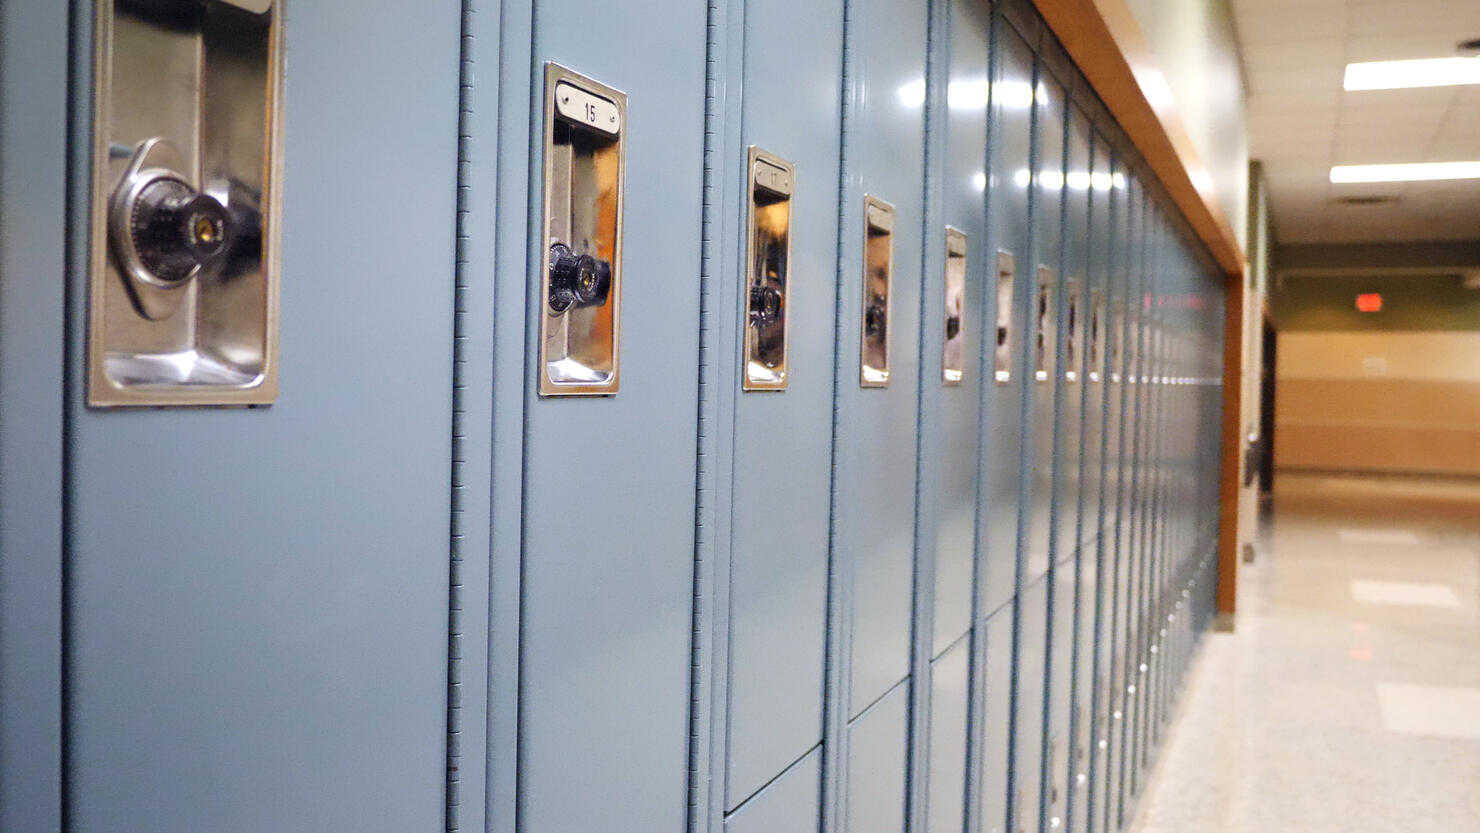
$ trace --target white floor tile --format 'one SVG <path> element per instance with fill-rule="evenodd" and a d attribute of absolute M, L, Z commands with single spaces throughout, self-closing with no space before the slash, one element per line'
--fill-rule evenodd
<path fill-rule="evenodd" d="M 1480 689 L 1393 683 L 1378 683 L 1377 694 L 1384 725 L 1388 731 L 1405 734 L 1450 738 L 1480 739 Z"/>
<path fill-rule="evenodd" d="M 1338 532 L 1339 539 L 1345 543 L 1370 544 L 1397 546 L 1416 546 L 1420 543 L 1418 536 L 1414 532 L 1398 529 L 1384 529 L 1340 528 Z"/>
<path fill-rule="evenodd" d="M 1436 583 L 1401 582 L 1356 579 L 1351 581 L 1352 596 L 1358 602 L 1372 604 L 1403 605 L 1448 608 L 1460 608 L 1460 601 L 1453 587 L 1447 584 Z"/>

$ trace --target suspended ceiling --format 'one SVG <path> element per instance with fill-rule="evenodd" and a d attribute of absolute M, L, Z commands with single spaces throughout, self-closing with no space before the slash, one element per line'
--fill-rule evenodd
<path fill-rule="evenodd" d="M 1250 154 L 1265 164 L 1277 241 L 1283 244 L 1480 240 L 1480 180 L 1334 185 L 1328 181 L 1332 165 L 1480 160 L 1480 85 L 1351 92 L 1342 90 L 1345 64 L 1355 62 L 1455 56 L 1458 42 L 1480 37 L 1480 0 L 1231 0 L 1247 73 Z M 1343 204 L 1342 198 L 1392 198 L 1360 205 Z"/>

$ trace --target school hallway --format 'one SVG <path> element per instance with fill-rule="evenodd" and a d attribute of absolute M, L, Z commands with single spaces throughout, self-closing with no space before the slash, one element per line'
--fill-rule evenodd
<path fill-rule="evenodd" d="M 1283 474 L 1277 479 L 1272 516 L 1254 563 L 1242 565 L 1240 607 L 1234 633 L 1209 633 L 1182 692 L 1181 701 L 1132 830 L 1142 833 L 1239 833 L 1326 830 L 1354 833 L 1425 830 L 1480 831 L 1480 481 Z"/>

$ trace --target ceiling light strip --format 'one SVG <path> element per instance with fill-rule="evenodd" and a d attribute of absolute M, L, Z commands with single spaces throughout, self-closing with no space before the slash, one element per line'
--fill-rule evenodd
<path fill-rule="evenodd" d="M 1334 166 L 1330 170 L 1330 183 L 1347 183 L 1401 182 L 1470 179 L 1480 179 L 1480 160 L 1449 162 L 1359 165 Z"/>
<path fill-rule="evenodd" d="M 1445 58 L 1352 63 L 1345 66 L 1344 89 L 1348 91 L 1393 89 L 1480 84 L 1480 57 L 1453 57 Z"/>

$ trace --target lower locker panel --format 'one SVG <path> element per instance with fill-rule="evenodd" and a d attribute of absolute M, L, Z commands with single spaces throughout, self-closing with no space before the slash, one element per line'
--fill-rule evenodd
<path fill-rule="evenodd" d="M 967 741 L 968 681 L 970 639 L 964 636 L 931 664 L 930 757 L 928 783 L 929 833 L 960 833 L 964 828 Z"/>
<path fill-rule="evenodd" d="M 1073 752 L 1071 746 L 1071 724 L 1073 713 L 1072 684 L 1074 667 L 1075 565 L 1075 559 L 1071 557 L 1057 563 L 1052 574 L 1054 596 L 1050 614 L 1051 642 L 1051 659 L 1048 670 L 1048 684 L 1049 703 L 1045 735 L 1045 759 L 1047 778 L 1044 784 L 1042 827 L 1049 831 L 1060 828 L 1066 815 L 1070 774 L 1073 764 Z"/>
<path fill-rule="evenodd" d="M 870 708 L 848 725 L 846 807 L 846 833 L 898 833 L 905 829 L 905 792 L 908 688 L 907 681 L 896 686 Z"/>
<path fill-rule="evenodd" d="M 1094 716 L 1096 675 L 1096 606 L 1099 600 L 1098 569 L 1098 536 L 1087 542 L 1079 555 L 1077 588 L 1076 653 L 1073 669 L 1071 716 L 1073 738 L 1068 782 L 1069 798 L 1065 826 L 1071 830 L 1087 830 L 1090 787 L 1089 783 L 1095 728 Z"/>
<path fill-rule="evenodd" d="M 982 783 L 980 787 L 980 807 L 981 829 L 987 833 L 1003 833 L 1007 828 L 1008 797 L 1010 789 L 1009 742 L 1012 730 L 1013 625 L 1015 614 L 1012 606 L 1008 605 L 992 614 L 984 624 L 985 662 L 983 688 L 982 767 Z"/>
<path fill-rule="evenodd" d="M 822 754 L 821 748 L 815 748 L 726 817 L 723 825 L 725 833 L 817 833 L 819 820 L 819 806 L 818 801 Z"/>
<path fill-rule="evenodd" d="M 1016 692 L 1013 698 L 1012 759 L 1012 790 L 1009 807 L 1012 833 L 1025 833 L 1038 829 L 1041 794 L 1040 788 L 1047 723 L 1045 705 L 1046 662 L 1045 649 L 1047 644 L 1049 619 L 1048 600 L 1048 581 L 1046 577 L 1021 591 L 1020 615 L 1021 623 L 1015 652 L 1014 673 Z"/>

